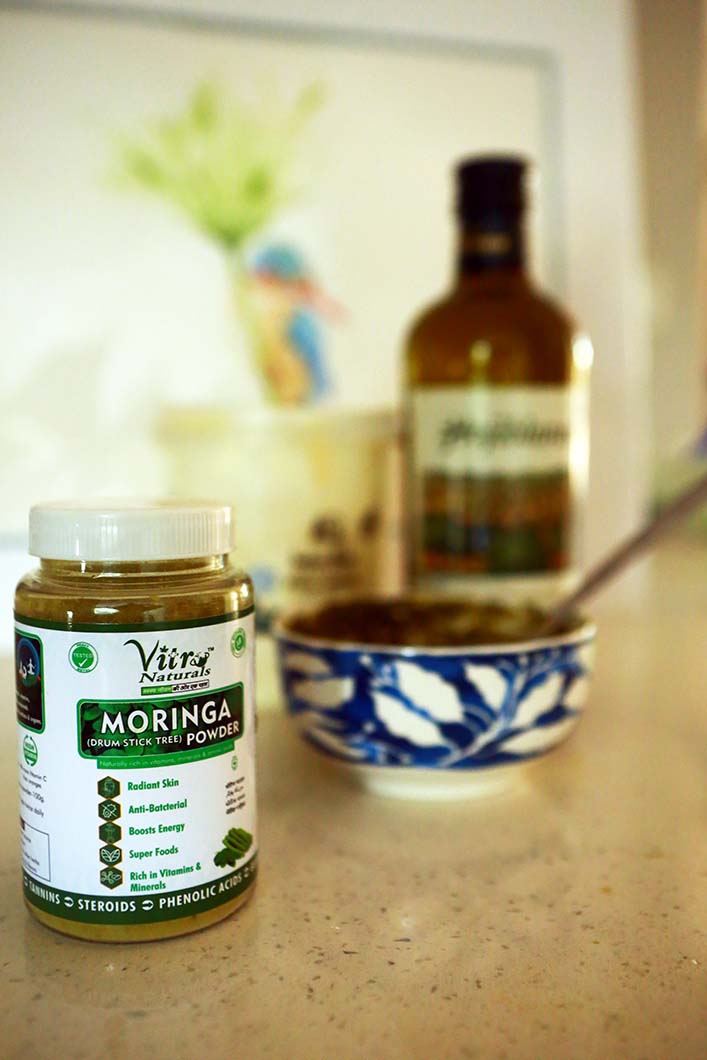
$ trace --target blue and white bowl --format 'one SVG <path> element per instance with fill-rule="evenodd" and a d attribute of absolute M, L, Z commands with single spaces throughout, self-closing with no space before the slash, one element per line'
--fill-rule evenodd
<path fill-rule="evenodd" d="M 575 727 L 584 708 L 593 665 L 595 626 L 588 622 L 570 633 L 510 645 L 462 648 L 395 648 L 329 641 L 288 631 L 285 619 L 276 629 L 280 671 L 287 707 L 305 740 L 316 750 L 356 772 L 368 786 L 382 793 L 413 797 L 450 797 L 476 794 L 507 784 L 519 771 L 509 768 L 534 761 L 560 744 Z"/>

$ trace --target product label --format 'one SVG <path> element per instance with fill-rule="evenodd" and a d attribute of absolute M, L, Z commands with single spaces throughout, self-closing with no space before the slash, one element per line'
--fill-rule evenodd
<path fill-rule="evenodd" d="M 84 626 L 65 628 L 16 616 L 16 661 L 22 854 L 25 898 L 40 909 L 65 919 L 98 924 L 148 923 L 198 914 L 235 898 L 255 881 L 257 857 L 254 755 L 254 618 L 251 614 L 155 627 Z"/>
<path fill-rule="evenodd" d="M 412 393 L 410 415 L 412 470 L 412 530 L 416 575 L 499 574 L 528 574 L 563 570 L 570 563 L 571 509 L 571 460 L 572 432 L 577 396 L 568 386 L 437 386 L 418 388 Z"/>

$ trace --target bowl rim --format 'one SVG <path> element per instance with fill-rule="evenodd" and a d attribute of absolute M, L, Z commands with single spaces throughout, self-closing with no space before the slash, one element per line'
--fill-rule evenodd
<path fill-rule="evenodd" d="M 513 655 L 554 648 L 566 647 L 591 642 L 596 638 L 597 628 L 595 621 L 583 617 L 580 627 L 564 633 L 499 644 L 459 646 L 425 646 L 405 645 L 401 646 L 372 644 L 364 642 L 334 640 L 288 631 L 286 627 L 286 616 L 279 616 L 272 625 L 272 634 L 278 642 L 288 642 L 312 649 L 354 652 L 361 654 L 384 654 L 407 657 L 422 656 L 464 656 Z"/>

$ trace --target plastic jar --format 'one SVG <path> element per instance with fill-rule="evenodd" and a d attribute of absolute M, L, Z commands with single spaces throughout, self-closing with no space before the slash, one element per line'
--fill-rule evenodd
<path fill-rule="evenodd" d="M 15 597 L 18 739 L 24 895 L 29 910 L 39 921 L 65 934 L 97 941 L 140 941 L 186 934 L 222 920 L 247 900 L 253 889 L 257 870 L 254 685 L 254 600 L 251 579 L 231 565 L 232 515 L 230 507 L 210 503 L 92 502 L 38 505 L 30 513 L 30 553 L 40 558 L 40 568 L 21 580 Z"/>

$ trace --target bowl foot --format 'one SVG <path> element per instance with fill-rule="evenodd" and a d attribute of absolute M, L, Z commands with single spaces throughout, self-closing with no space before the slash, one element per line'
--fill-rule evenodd
<path fill-rule="evenodd" d="M 494 796 L 525 785 L 528 766 L 523 763 L 475 771 L 449 771 L 418 768 L 356 767 L 348 771 L 351 777 L 374 794 L 389 797 L 414 800 L 436 800 L 473 799 Z"/>

